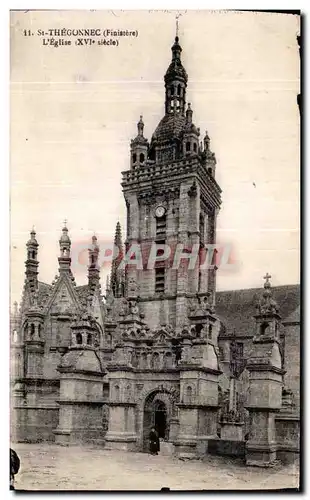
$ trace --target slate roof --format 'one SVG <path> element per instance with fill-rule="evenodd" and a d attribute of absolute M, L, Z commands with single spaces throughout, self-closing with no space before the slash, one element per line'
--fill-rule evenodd
<path fill-rule="evenodd" d="M 263 293 L 263 288 L 253 288 L 251 289 L 246 289 L 227 291 L 221 291 L 216 293 L 215 311 L 217 315 L 224 324 L 226 328 L 226 332 L 221 333 L 220 336 L 230 336 L 235 330 L 236 336 L 253 336 L 253 331 L 254 321 L 253 317 L 256 312 L 255 306 L 258 298 Z M 283 322 L 297 309 L 300 303 L 300 285 L 286 285 L 284 286 L 272 287 L 273 297 L 279 305 L 279 313 Z"/>
<path fill-rule="evenodd" d="M 300 306 L 298 306 L 297 309 L 296 309 L 282 322 L 287 323 L 296 323 L 300 322 Z"/>
<path fill-rule="evenodd" d="M 51 293 L 53 288 L 51 284 L 49 284 L 39 281 L 38 284 L 38 303 L 39 305 L 44 304 Z"/>

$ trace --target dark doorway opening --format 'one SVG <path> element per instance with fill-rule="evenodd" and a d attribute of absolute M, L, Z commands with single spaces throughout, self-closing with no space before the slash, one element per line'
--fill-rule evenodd
<path fill-rule="evenodd" d="M 164 439 L 166 438 L 167 424 L 167 419 L 166 408 L 164 403 L 160 401 L 156 401 L 154 410 L 155 416 L 154 420 L 156 430 L 157 430 L 159 437 L 160 438 Z"/>

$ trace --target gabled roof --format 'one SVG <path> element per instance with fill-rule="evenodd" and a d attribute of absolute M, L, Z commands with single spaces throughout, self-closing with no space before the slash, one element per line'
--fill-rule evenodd
<path fill-rule="evenodd" d="M 220 317 L 226 328 L 225 335 L 230 335 L 235 331 L 236 335 L 253 336 L 254 321 L 253 317 L 256 312 L 255 306 L 258 298 L 263 292 L 263 288 L 252 288 L 246 289 L 227 291 L 221 291 L 216 293 L 216 298 L 215 309 L 216 315 Z M 300 285 L 283 285 L 285 286 L 272 287 L 273 297 L 279 305 L 279 313 L 283 321 L 297 309 L 300 303 Z"/>

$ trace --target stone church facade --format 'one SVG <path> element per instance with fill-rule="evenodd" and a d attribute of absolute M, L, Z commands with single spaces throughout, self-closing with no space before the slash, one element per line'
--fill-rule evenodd
<path fill-rule="evenodd" d="M 114 246 L 119 252 L 113 262 L 104 298 L 100 286 L 99 245 L 94 235 L 89 248 L 88 285 L 77 286 L 71 270 L 71 241 L 65 224 L 59 242 L 59 273 L 50 285 L 38 280 L 38 258 L 39 246 L 34 229 L 27 244 L 26 277 L 20 309 L 16 304 L 11 319 L 11 352 L 12 438 L 23 441 L 49 440 L 62 444 L 93 441 L 111 449 L 147 451 L 147 439 L 151 426 L 156 426 L 165 452 L 180 455 L 204 454 L 214 442 L 229 441 L 246 442 L 247 463 L 271 463 L 284 452 L 298 453 L 299 399 L 299 286 L 271 287 L 268 273 L 263 289 L 216 292 L 217 252 L 213 250 L 216 242 L 216 220 L 221 204 L 221 190 L 216 181 L 216 158 L 210 147 L 210 138 L 206 132 L 201 142 L 199 128 L 194 125 L 192 108 L 186 101 L 188 76 L 181 62 L 181 47 L 177 36 L 172 47 L 172 59 L 165 75 L 165 114 L 149 141 L 144 136 L 144 124 L 141 116 L 137 126 L 138 131 L 130 146 L 130 170 L 123 172 L 122 186 L 127 210 L 127 235 L 123 246 L 120 224 L 116 228 Z M 193 265 L 189 265 L 195 248 L 198 257 Z"/>

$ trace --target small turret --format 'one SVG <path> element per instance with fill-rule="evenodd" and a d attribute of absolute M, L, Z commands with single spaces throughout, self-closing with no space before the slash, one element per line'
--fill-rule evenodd
<path fill-rule="evenodd" d="M 143 133 L 144 127 L 143 118 L 144 117 L 140 116 L 140 120 L 137 124 L 138 134 L 135 139 L 131 140 L 131 168 L 134 169 L 145 165 L 147 158 L 149 143 L 148 145 L 148 140 L 144 137 Z"/>
<path fill-rule="evenodd" d="M 264 286 L 264 290 L 262 294 L 257 301 L 256 310 L 257 311 L 255 316 L 257 328 L 255 338 L 256 340 L 267 338 L 272 338 L 279 341 L 279 330 L 280 322 L 281 318 L 279 314 L 279 308 L 277 303 L 274 299 L 272 295 L 271 283 L 270 282 L 271 275 L 267 273 L 264 277 L 265 281 Z"/>
<path fill-rule="evenodd" d="M 30 238 L 26 244 L 27 250 L 27 259 L 25 263 L 26 267 L 26 283 L 30 292 L 35 291 L 38 287 L 38 264 L 39 266 L 38 257 L 38 249 L 39 245 L 36 239 L 36 233 L 33 227 L 30 234 Z"/>
<path fill-rule="evenodd" d="M 70 273 L 71 275 L 71 258 L 70 254 L 71 248 L 71 242 L 70 238 L 68 234 L 67 222 L 65 219 L 64 224 L 62 231 L 62 234 L 59 240 L 60 251 L 60 255 L 58 259 L 59 265 L 59 273 L 60 275 L 64 273 Z"/>
<path fill-rule="evenodd" d="M 191 104 L 189 102 L 186 112 L 186 122 L 184 127 L 183 140 L 183 154 L 187 156 L 190 155 L 197 154 L 199 146 L 199 136 L 200 132 L 198 128 L 192 123 L 193 112 L 191 108 Z"/>

